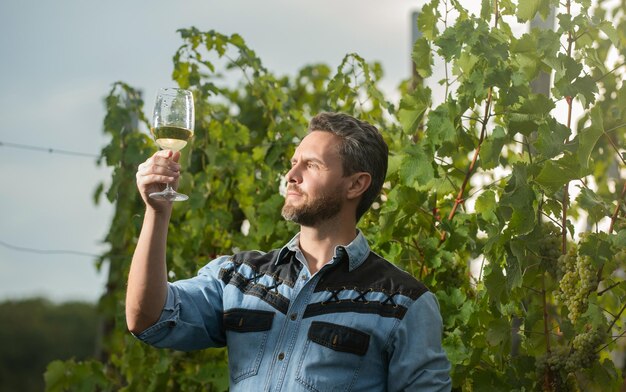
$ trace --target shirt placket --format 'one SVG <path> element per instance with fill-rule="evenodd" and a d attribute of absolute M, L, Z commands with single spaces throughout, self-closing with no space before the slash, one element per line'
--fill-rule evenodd
<path fill-rule="evenodd" d="M 287 315 L 281 329 L 268 374 L 265 391 L 281 391 L 283 383 L 289 369 L 289 365 L 296 360 L 292 357 L 294 354 L 294 349 L 298 340 L 306 338 L 306 331 L 302 331 L 300 327 L 302 320 L 302 316 L 310 300 L 315 287 L 321 276 L 328 265 L 322 268 L 318 273 L 311 277 L 305 263 L 301 263 L 304 265 L 296 282 L 293 288 L 293 297 L 290 301 Z"/>

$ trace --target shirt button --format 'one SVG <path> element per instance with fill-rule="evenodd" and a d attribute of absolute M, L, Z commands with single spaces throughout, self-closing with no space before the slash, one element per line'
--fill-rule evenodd
<path fill-rule="evenodd" d="M 306 275 L 304 275 L 300 278 L 304 281 L 307 281 L 308 280 L 308 276 Z"/>
<path fill-rule="evenodd" d="M 293 313 L 290 315 L 290 319 L 293 321 L 295 321 L 297 318 L 297 313 Z"/>
<path fill-rule="evenodd" d="M 278 354 L 278 360 L 282 361 L 284 359 L 285 355 L 285 354 L 281 352 L 282 353 Z"/>

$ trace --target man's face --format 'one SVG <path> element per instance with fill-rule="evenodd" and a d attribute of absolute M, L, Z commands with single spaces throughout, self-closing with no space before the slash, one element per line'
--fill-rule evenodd
<path fill-rule="evenodd" d="M 288 182 L 285 202 L 282 211 L 282 217 L 304 226 L 314 226 L 337 215 L 343 209 L 346 182 L 343 173 L 341 158 L 338 151 L 340 140 L 337 136 L 329 132 L 315 131 L 308 134 L 297 148 L 291 161 L 292 167 L 286 176 Z"/>

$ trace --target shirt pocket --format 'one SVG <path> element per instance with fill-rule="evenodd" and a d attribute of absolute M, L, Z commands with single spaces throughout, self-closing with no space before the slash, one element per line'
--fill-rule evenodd
<path fill-rule="evenodd" d="M 236 383 L 244 379 L 257 374 L 262 360 L 267 340 L 268 334 L 271 328 L 275 312 L 237 308 L 226 311 L 223 316 L 223 323 L 226 334 L 229 360 L 229 371 L 232 383 Z"/>
<path fill-rule="evenodd" d="M 356 379 L 369 347 L 370 335 L 356 329 L 336 324 L 318 321 L 313 321 L 308 331 L 307 338 L 298 366 L 296 379 L 309 390 L 321 392 L 332 391 L 350 391 Z"/>

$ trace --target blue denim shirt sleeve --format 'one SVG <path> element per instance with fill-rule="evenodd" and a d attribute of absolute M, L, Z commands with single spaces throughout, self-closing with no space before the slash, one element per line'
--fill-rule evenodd
<path fill-rule="evenodd" d="M 406 314 L 391 337 L 388 376 L 388 391 L 451 391 L 450 365 L 441 343 L 442 335 L 442 320 L 436 298 L 431 292 L 426 292 L 411 305 Z"/>
<path fill-rule="evenodd" d="M 156 323 L 141 333 L 137 337 L 144 342 L 160 348 L 170 348 L 183 351 L 197 350 L 209 347 L 219 347 L 224 346 L 226 341 L 222 326 L 223 303 L 222 299 L 223 289 L 223 284 L 219 278 L 219 271 L 223 265 L 230 262 L 230 257 L 224 256 L 214 260 L 198 271 L 198 275 L 192 278 L 168 283 L 167 299 L 160 317 Z"/>

